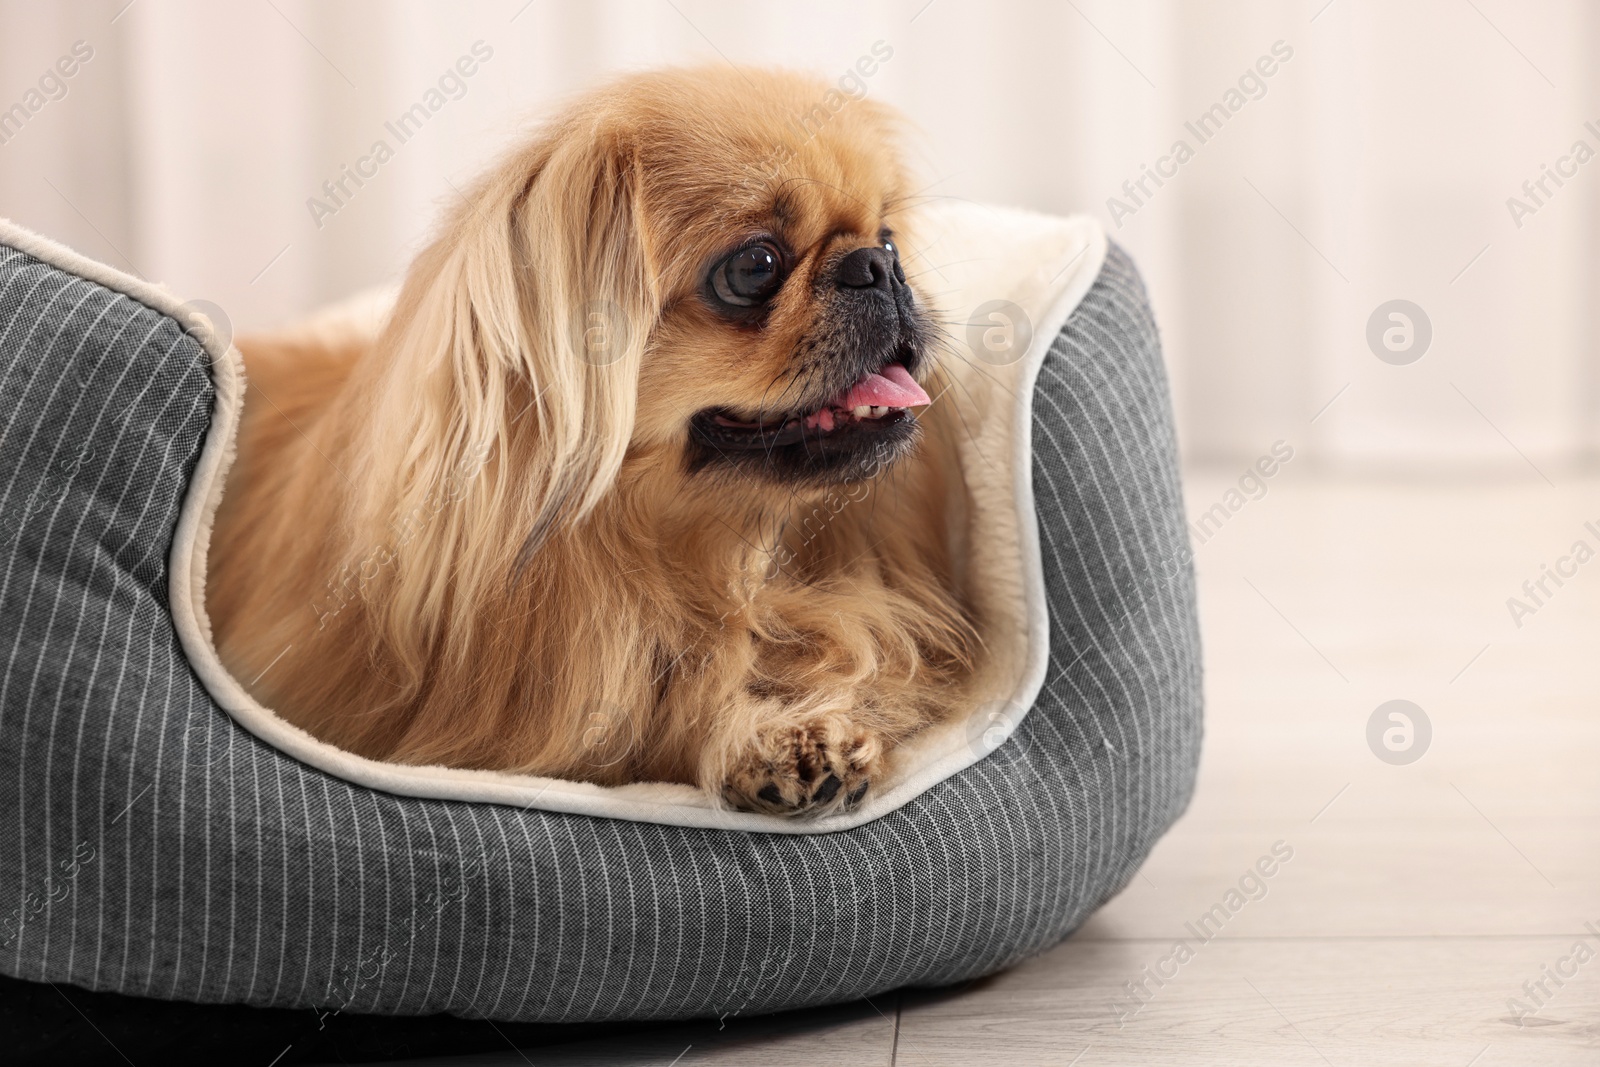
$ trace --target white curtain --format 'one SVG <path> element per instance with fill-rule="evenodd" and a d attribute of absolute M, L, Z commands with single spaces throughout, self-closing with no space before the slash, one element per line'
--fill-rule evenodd
<path fill-rule="evenodd" d="M 1466 470 L 1552 480 L 1592 460 L 1600 443 L 1595 251 L 1600 162 L 1576 148 L 1600 151 L 1600 72 L 1593 60 L 1600 12 L 1580 0 L 1209 2 L 1094 0 L 851 0 L 787 5 L 678 0 L 313 3 L 309 0 L 92 0 L 56 5 L 0 0 L 0 160 L 0 213 L 108 261 L 225 307 L 241 330 L 273 323 L 397 274 L 439 210 L 483 163 L 566 95 L 621 69 L 685 62 L 785 64 L 838 76 L 875 48 L 892 52 L 868 80 L 868 91 L 905 109 L 921 129 L 911 155 L 930 193 L 1098 215 L 1143 265 L 1165 333 L 1185 450 L 1190 460 L 1245 464 L 1285 440 L 1310 467 L 1447 474 Z M 1414 363 L 1385 362 L 1367 342 L 1373 311 L 1396 299 L 1423 309 L 1432 342 Z M 443 103 L 402 142 L 386 129 L 433 90 Z M 393 153 L 379 163 L 370 150 L 381 139 Z"/>

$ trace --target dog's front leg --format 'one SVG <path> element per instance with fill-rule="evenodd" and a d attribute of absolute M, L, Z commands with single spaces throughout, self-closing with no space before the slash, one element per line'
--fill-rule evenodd
<path fill-rule="evenodd" d="M 859 708 L 841 695 L 813 695 L 795 702 L 747 692 L 742 700 L 724 711 L 718 738 L 706 752 L 701 783 L 734 808 L 775 814 L 815 816 L 854 806 L 867 794 L 873 780 L 882 776 L 893 741 L 870 708 Z"/>

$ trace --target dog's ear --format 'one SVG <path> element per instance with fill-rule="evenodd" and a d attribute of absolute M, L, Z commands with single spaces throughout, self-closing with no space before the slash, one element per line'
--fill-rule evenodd
<path fill-rule="evenodd" d="M 523 515 L 527 531 L 520 550 L 523 559 L 558 528 L 586 515 L 610 487 L 621 464 L 634 425 L 640 362 L 659 310 L 658 282 L 647 244 L 647 222 L 640 199 L 642 177 L 633 147 L 604 129 L 580 125 L 552 138 L 547 157 L 537 162 L 512 222 L 523 300 L 523 324 L 528 339 L 515 368 L 521 390 L 512 397 L 519 407 L 509 418 L 532 422 L 527 432 L 511 431 L 509 456 L 524 470 L 545 479 L 542 490 Z"/>
<path fill-rule="evenodd" d="M 633 428 L 640 361 L 659 309 L 659 295 L 641 209 L 639 160 L 626 139 L 592 121 L 567 121 L 508 162 L 467 195 L 439 238 L 417 258 L 380 344 L 389 363 L 377 387 L 373 417 L 388 420 L 357 492 L 399 514 L 366 514 L 356 522 L 388 524 L 388 538 L 405 543 L 395 554 L 408 571 L 392 610 L 416 612 L 409 625 L 431 622 L 474 601 L 473 592 L 526 561 L 542 542 L 591 511 L 615 480 Z"/>

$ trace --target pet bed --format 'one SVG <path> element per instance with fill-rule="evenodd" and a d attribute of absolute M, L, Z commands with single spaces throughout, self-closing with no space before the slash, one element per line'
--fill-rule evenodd
<path fill-rule="evenodd" d="M 857 810 L 810 822 L 720 810 L 690 787 L 648 784 L 611 788 L 506 774 L 377 764 L 324 745 L 254 703 L 216 659 L 204 613 L 205 552 L 242 399 L 239 359 L 170 294 L 0 221 L 0 887 L 0 973 L 173 1000 L 550 1022 L 750 1014 L 853 999 L 898 986 L 948 984 L 999 970 L 1058 942 L 1125 884 L 1190 798 L 1200 745 L 1200 649 L 1167 390 L 1155 327 L 1135 268 L 1093 222 L 953 204 L 929 213 L 924 281 L 951 332 L 946 350 L 968 434 L 961 461 L 971 503 L 952 523 L 1003 685 L 965 718 L 917 738 L 897 775 Z"/>

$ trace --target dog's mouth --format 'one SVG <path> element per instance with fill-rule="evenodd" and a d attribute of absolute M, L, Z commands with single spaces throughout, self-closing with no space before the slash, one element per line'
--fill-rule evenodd
<path fill-rule="evenodd" d="M 901 362 L 892 362 L 874 372 L 869 372 L 814 409 L 792 411 L 757 420 L 740 418 L 737 413 L 719 409 L 705 411 L 694 417 L 695 434 L 719 450 L 759 450 L 769 452 L 798 444 L 830 442 L 840 444 L 858 436 L 884 434 L 910 419 L 910 408 L 929 405 L 932 401 Z"/>

